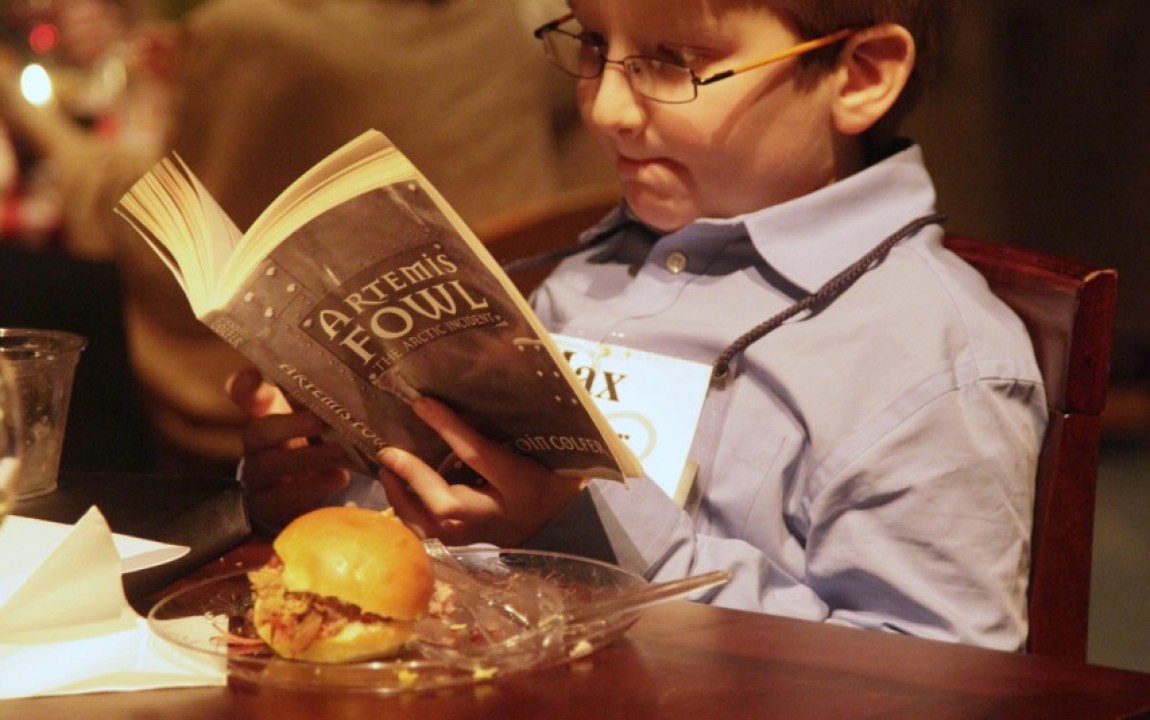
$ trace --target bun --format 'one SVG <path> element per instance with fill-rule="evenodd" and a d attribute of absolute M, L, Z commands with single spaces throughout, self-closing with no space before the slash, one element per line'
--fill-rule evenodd
<path fill-rule="evenodd" d="M 343 662 L 382 657 L 395 653 L 409 637 L 414 623 L 426 614 L 435 585 L 431 563 L 418 537 L 389 510 L 382 512 L 350 507 L 331 507 L 312 511 L 291 522 L 274 541 L 276 557 L 267 567 L 249 574 L 256 594 L 252 619 L 261 637 L 281 656 L 318 662 Z"/>
<path fill-rule="evenodd" d="M 283 579 L 287 590 L 337 598 L 381 617 L 403 620 L 417 619 L 426 613 L 433 588 L 433 574 L 430 561 L 420 541 L 409 528 L 390 511 L 381 512 L 351 507 L 330 507 L 316 510 L 299 517 L 287 526 L 274 542 L 275 552 L 284 564 Z"/>

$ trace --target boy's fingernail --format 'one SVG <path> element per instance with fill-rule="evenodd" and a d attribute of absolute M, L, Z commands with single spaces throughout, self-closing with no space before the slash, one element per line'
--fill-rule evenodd
<path fill-rule="evenodd" d="M 376 460 L 381 466 L 389 468 L 394 460 L 396 450 L 391 447 L 385 447 L 376 454 Z"/>
<path fill-rule="evenodd" d="M 435 410 L 435 404 L 425 397 L 420 397 L 412 403 L 411 407 L 417 416 L 425 420 L 434 416 Z"/>

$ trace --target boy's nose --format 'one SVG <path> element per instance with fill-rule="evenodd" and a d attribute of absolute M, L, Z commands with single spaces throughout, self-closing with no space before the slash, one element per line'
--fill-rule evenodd
<path fill-rule="evenodd" d="M 591 91 L 592 99 L 590 118 L 593 123 L 604 129 L 615 131 L 632 129 L 643 123 L 645 115 L 641 99 L 633 90 L 628 79 L 626 69 L 620 66 L 608 64 L 599 78 L 595 81 L 596 85 Z"/>

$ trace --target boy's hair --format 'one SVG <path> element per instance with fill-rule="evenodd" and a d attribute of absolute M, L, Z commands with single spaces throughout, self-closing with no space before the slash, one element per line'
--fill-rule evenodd
<path fill-rule="evenodd" d="M 895 136 L 903 119 L 919 99 L 926 83 L 937 70 L 959 0 L 751 0 L 752 2 L 765 3 L 785 18 L 804 39 L 817 38 L 847 27 L 862 28 L 889 23 L 904 26 L 914 38 L 916 49 L 915 67 L 898 101 L 881 121 L 865 135 L 864 141 L 868 154 L 881 156 L 886 153 L 890 142 Z M 811 53 L 801 60 L 815 72 L 833 66 L 840 45 L 836 44 L 822 52 Z"/>

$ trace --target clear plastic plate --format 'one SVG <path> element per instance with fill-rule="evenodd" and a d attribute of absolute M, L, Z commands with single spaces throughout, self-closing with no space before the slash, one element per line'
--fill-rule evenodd
<path fill-rule="evenodd" d="M 277 658 L 259 639 L 248 619 L 252 597 L 246 572 L 233 573 L 182 589 L 161 600 L 148 615 L 149 625 L 156 635 L 179 650 L 222 663 L 231 676 L 252 682 L 302 688 L 339 688 L 387 694 L 468 684 L 516 674 L 586 656 L 615 640 L 639 617 L 638 608 L 587 616 L 580 608 L 602 607 L 602 601 L 649 587 L 643 578 L 615 566 L 575 556 L 554 553 L 465 547 L 432 554 L 437 580 L 452 589 L 454 599 L 445 609 L 419 622 L 413 638 L 397 656 L 382 660 L 341 664 L 308 663 Z"/>

